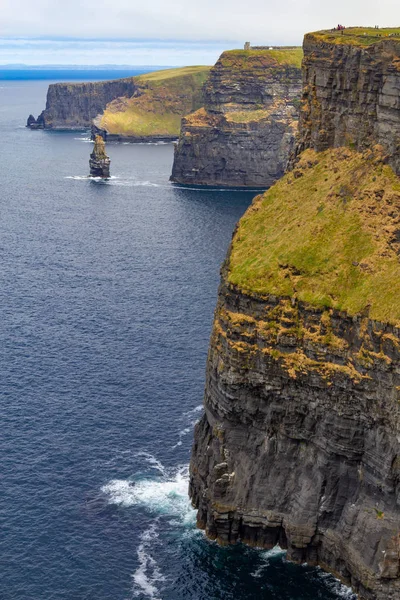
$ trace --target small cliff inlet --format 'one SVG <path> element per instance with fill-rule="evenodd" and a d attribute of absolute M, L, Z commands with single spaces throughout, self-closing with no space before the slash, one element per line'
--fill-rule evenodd
<path fill-rule="evenodd" d="M 28 113 L 38 115 L 43 108 L 49 81 L 0 81 L 0 123 L 2 150 L 0 299 L 1 409 L 1 558 L 0 599 L 9 600 L 355 600 L 353 593 L 332 575 L 315 566 L 292 563 L 278 546 L 270 550 L 243 545 L 220 546 L 196 527 L 196 515 L 188 496 L 190 454 L 195 423 L 204 423 L 203 397 L 207 356 L 221 267 L 236 224 L 250 205 L 256 192 L 197 187 L 183 188 L 169 182 L 174 152 L 172 143 L 106 144 L 112 167 L 110 179 L 88 179 L 88 160 L 93 147 L 89 131 L 49 131 L 24 127 Z M 239 304 L 230 311 L 245 312 Z"/>

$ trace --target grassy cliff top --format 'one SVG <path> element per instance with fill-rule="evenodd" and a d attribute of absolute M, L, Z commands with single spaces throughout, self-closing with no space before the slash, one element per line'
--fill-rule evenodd
<path fill-rule="evenodd" d="M 363 47 L 370 46 L 380 42 L 386 39 L 391 39 L 400 42 L 400 28 L 381 28 L 377 29 L 369 27 L 352 27 L 337 31 L 327 30 L 319 31 L 307 34 L 305 38 L 312 37 L 318 40 L 336 44 L 345 44 Z"/>
<path fill-rule="evenodd" d="M 400 325 L 400 180 L 384 161 L 381 147 L 377 147 L 363 155 L 344 148 L 334 149 L 318 154 L 311 150 L 304 151 L 295 169 L 287 174 L 263 195 L 257 197 L 240 222 L 233 240 L 229 266 L 229 281 L 246 292 L 284 296 L 293 296 L 316 307 L 331 307 L 355 315 L 367 312 L 372 319 Z"/>
<path fill-rule="evenodd" d="M 245 50 L 232 50 L 223 52 L 217 63 L 221 64 L 223 67 L 232 68 L 248 68 L 252 66 L 292 66 L 300 69 L 303 56 L 303 51 L 301 47 L 295 48 L 290 48 L 272 49 L 273 50 L 265 49 L 259 50 L 255 49 Z"/>
<path fill-rule="evenodd" d="M 138 84 L 147 82 L 151 85 L 158 86 L 175 82 L 181 80 L 184 82 L 189 77 L 195 80 L 199 80 L 203 83 L 208 74 L 211 67 L 209 66 L 189 66 L 183 67 L 156 71 L 134 77 L 134 79 Z"/>
<path fill-rule="evenodd" d="M 161 136 L 178 137 L 180 129 L 180 124 L 182 116 L 199 108 L 203 103 L 202 88 L 211 67 L 203 66 L 194 66 L 158 71 L 134 77 L 134 80 L 141 89 L 141 94 L 131 98 L 119 98 L 108 104 L 100 120 L 100 127 L 105 129 L 111 134 L 136 137 L 144 137 Z"/>

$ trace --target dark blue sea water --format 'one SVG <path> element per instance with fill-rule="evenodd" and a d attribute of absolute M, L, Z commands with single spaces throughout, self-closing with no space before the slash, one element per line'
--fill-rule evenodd
<path fill-rule="evenodd" d="M 108 80 L 128 77 L 142 74 L 166 67 L 138 67 L 113 69 L 101 68 L 93 70 L 89 69 L 59 68 L 34 68 L 36 69 L 22 68 L 15 69 L 9 68 L 5 68 L 0 66 L 0 81 L 5 80 L 23 81 L 32 80 L 52 80 L 48 82 L 61 81 L 85 81 Z"/>
<path fill-rule="evenodd" d="M 194 421 L 200 417 L 206 356 L 221 264 L 234 226 L 252 199 L 252 193 L 181 189 L 168 183 L 173 153 L 172 145 L 109 145 L 114 178 L 105 184 L 86 179 L 91 144 L 86 133 L 63 133 L 26 130 L 23 126 L 29 113 L 37 114 L 43 109 L 48 81 L 7 81 L 0 84 L 0 248 L 0 394 L 1 429 L 0 434 L 0 596 L 2 600 L 259 600 L 335 600 L 353 596 L 334 579 L 318 570 L 289 564 L 281 551 L 266 552 L 242 547 L 220 548 L 195 529 L 195 516 L 187 498 L 187 470 Z"/>

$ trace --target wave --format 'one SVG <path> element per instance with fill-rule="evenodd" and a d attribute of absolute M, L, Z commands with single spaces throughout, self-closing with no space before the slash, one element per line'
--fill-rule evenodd
<path fill-rule="evenodd" d="M 162 186 L 159 184 L 148 181 L 140 181 L 132 179 L 122 178 L 118 176 L 111 176 L 105 179 L 100 177 L 93 177 L 89 175 L 81 176 L 83 175 L 74 175 L 72 176 L 65 176 L 64 179 L 71 179 L 77 181 L 92 181 L 98 183 L 117 186 L 136 187 L 140 186 L 149 187 L 169 187 L 169 185 Z"/>
<path fill-rule="evenodd" d="M 319 579 L 323 579 L 328 589 L 335 594 L 344 600 L 356 600 L 356 596 L 353 591 L 339 580 L 332 576 L 331 574 L 324 571 L 319 567 L 316 567 L 317 575 Z"/>
<path fill-rule="evenodd" d="M 270 559 L 276 557 L 283 557 L 286 555 L 286 551 L 281 549 L 279 546 L 275 546 L 273 549 L 266 551 L 260 551 L 261 564 L 257 568 L 254 572 L 250 573 L 254 578 L 260 578 L 264 575 L 264 571 L 271 565 Z"/>
<path fill-rule="evenodd" d="M 179 431 L 178 436 L 178 440 L 176 444 L 172 446 L 172 450 L 183 444 L 183 438 L 187 435 L 193 432 L 193 428 L 199 420 L 199 414 L 203 409 L 203 405 L 198 405 L 193 409 L 183 414 L 184 419 L 185 417 L 186 425 L 183 429 Z"/>
<path fill-rule="evenodd" d="M 100 177 L 93 177 L 89 175 L 85 176 L 77 175 L 73 175 L 75 176 L 65 176 L 64 179 L 80 180 L 85 181 L 90 181 L 108 183 L 109 181 L 118 179 L 118 177 L 116 176 L 109 176 L 111 177 L 105 179 Z"/>
<path fill-rule="evenodd" d="M 166 581 L 155 559 L 150 553 L 151 546 L 158 537 L 158 522 L 156 521 L 150 525 L 149 529 L 142 533 L 139 539 L 140 542 L 137 551 L 139 565 L 132 577 L 134 583 L 133 594 L 136 598 L 144 594 L 149 598 L 156 600 L 161 600 L 159 596 L 159 591 L 156 584 Z"/>
<path fill-rule="evenodd" d="M 160 184 L 149 182 L 151 181 L 141 181 L 125 179 L 119 181 L 114 184 L 115 185 L 130 187 L 144 186 L 147 187 L 170 187 L 166 185 L 165 186 L 161 186 Z"/>
<path fill-rule="evenodd" d="M 191 506 L 188 495 L 189 470 L 187 464 L 168 469 L 151 453 L 143 451 L 134 455 L 140 457 L 153 469 L 159 474 L 154 477 L 134 480 L 114 479 L 109 482 L 100 489 L 107 498 L 108 504 L 124 507 L 141 507 L 155 516 L 148 529 L 140 535 L 137 553 L 139 566 L 133 574 L 133 588 L 132 592 L 134 597 L 144 597 L 154 600 L 161 600 L 158 584 L 166 580 L 154 556 L 154 547 L 157 543 L 159 524 L 162 517 L 173 518 L 172 524 L 187 527 L 194 531 L 195 511 Z"/>
<path fill-rule="evenodd" d="M 120 479 L 113 479 L 100 489 L 107 497 L 108 503 L 125 507 L 131 507 L 136 506 L 144 508 L 154 515 L 159 516 L 178 517 L 180 523 L 191 525 L 195 520 L 195 512 L 190 503 L 188 496 L 189 473 L 187 464 L 171 469 L 164 468 L 155 457 L 152 466 L 162 474 L 159 478 L 146 478 L 134 480 Z"/>
<path fill-rule="evenodd" d="M 179 140 L 164 141 L 160 140 L 160 141 L 137 142 L 131 141 L 133 142 L 126 141 L 128 142 L 116 142 L 117 144 L 128 145 L 149 145 L 156 146 L 169 145 L 177 142 Z"/>

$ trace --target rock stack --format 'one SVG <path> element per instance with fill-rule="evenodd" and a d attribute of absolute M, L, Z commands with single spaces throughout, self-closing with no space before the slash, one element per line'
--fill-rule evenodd
<path fill-rule="evenodd" d="M 95 142 L 93 150 L 90 156 L 89 164 L 90 166 L 90 176 L 93 177 L 110 178 L 110 159 L 107 155 L 105 151 L 105 143 L 103 138 L 98 134 L 95 138 Z"/>

